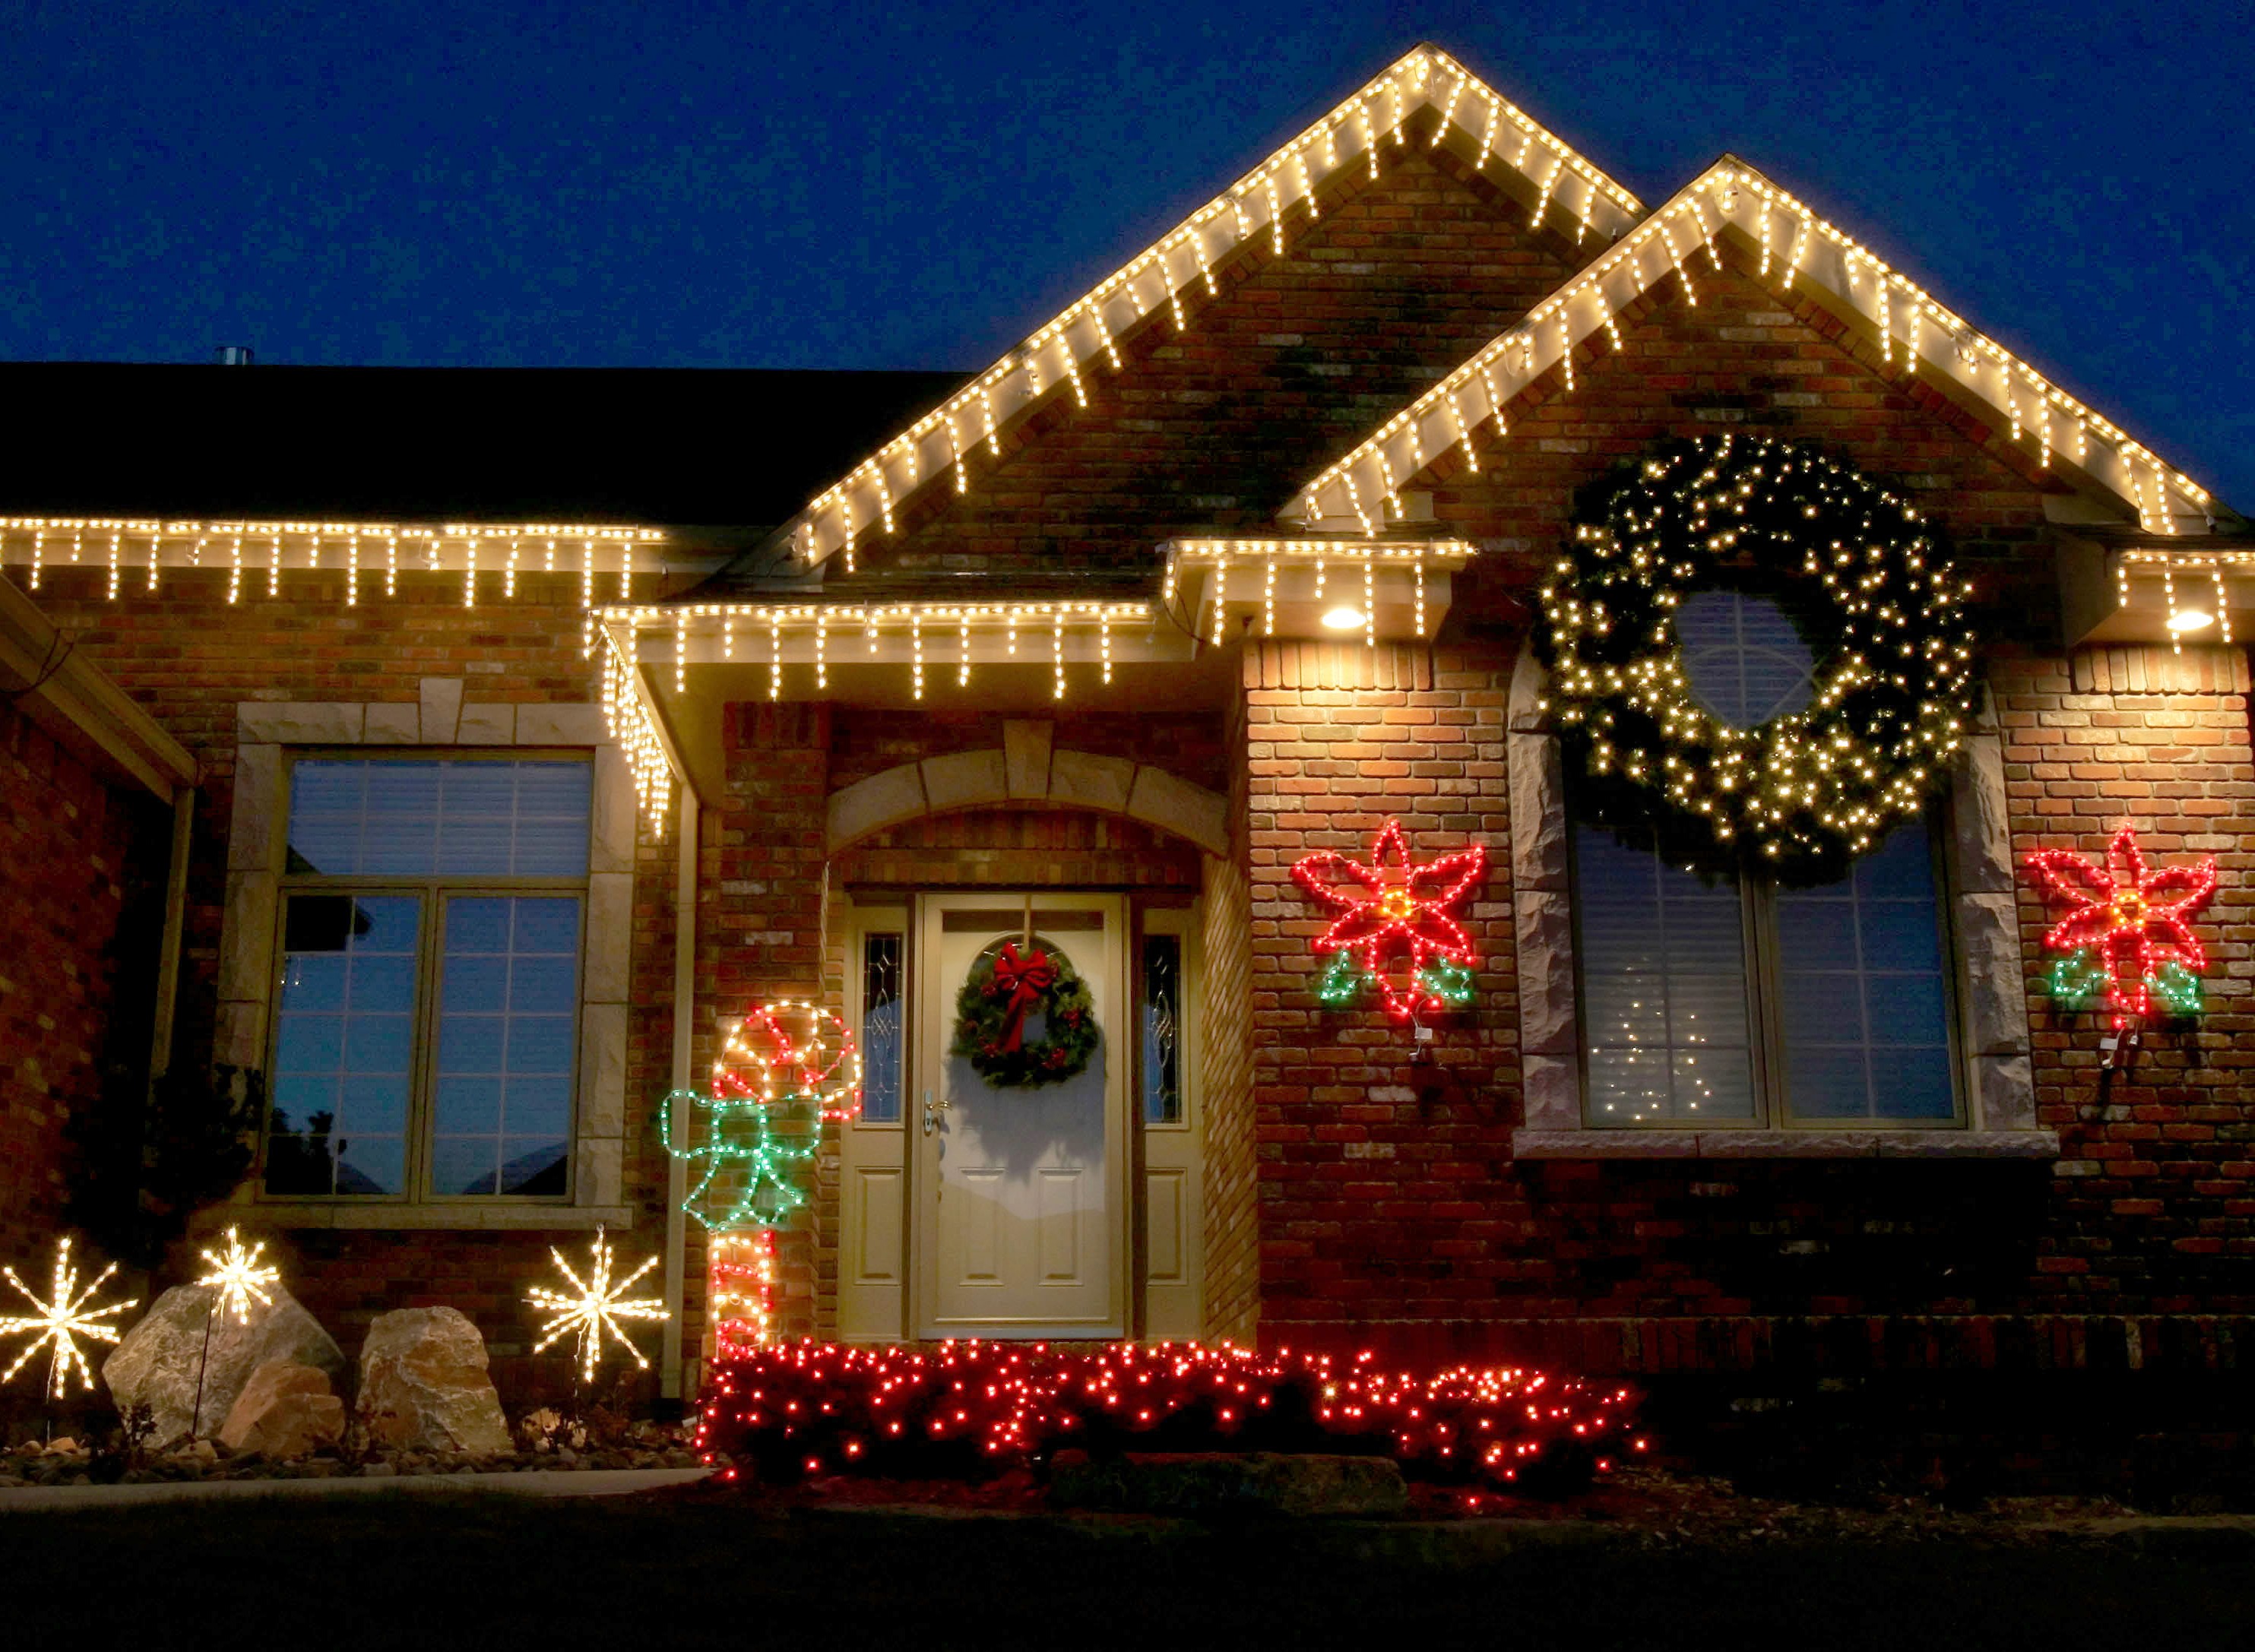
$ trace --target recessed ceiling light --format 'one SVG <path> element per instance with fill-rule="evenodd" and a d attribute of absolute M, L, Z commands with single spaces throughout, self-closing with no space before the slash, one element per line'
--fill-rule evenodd
<path fill-rule="evenodd" d="M 1342 605 L 1330 609 L 1323 614 L 1321 623 L 1327 629 L 1338 632 L 1345 632 L 1364 628 L 1366 617 L 1359 609 L 1352 606 Z"/>
<path fill-rule="evenodd" d="M 2167 620 L 2167 628 L 2173 633 L 2181 634 L 2203 630 L 2215 624 L 2213 615 L 2197 609 L 2180 609 L 2170 615 Z"/>

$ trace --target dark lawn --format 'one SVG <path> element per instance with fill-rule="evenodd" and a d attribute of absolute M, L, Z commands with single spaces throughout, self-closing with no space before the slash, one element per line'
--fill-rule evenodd
<path fill-rule="evenodd" d="M 2255 1632 L 2255 1565 L 2068 1548 L 1972 1550 L 1945 1544 L 1640 1550 L 1632 1543 L 1520 1554 L 1472 1567 L 1359 1564 L 1294 1526 L 1163 1537 L 1088 1535 L 1021 1522 L 782 1519 L 745 1503 L 659 1499 L 555 1502 L 425 1496 L 0 1516 L 0 1646 L 147 1651 L 178 1647 L 605 1648 L 605 1652 L 908 1644 L 1326 1646 L 1357 1641 L 1385 1652 L 1444 1645 L 1654 1648 L 1727 1642 L 1939 1652 L 1953 1648 L 2244 1646 Z"/>

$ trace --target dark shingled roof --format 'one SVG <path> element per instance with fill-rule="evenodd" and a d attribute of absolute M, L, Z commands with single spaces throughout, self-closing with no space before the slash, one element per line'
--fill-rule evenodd
<path fill-rule="evenodd" d="M 592 522 L 755 528 L 775 527 L 964 381 L 962 373 L 628 368 L 608 369 L 239 367 L 79 363 L 0 363 L 0 396 L 15 432 L 0 459 L 0 515 Z"/>

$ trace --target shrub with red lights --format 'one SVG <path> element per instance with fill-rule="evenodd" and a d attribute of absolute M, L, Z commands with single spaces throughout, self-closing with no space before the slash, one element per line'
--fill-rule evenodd
<path fill-rule="evenodd" d="M 700 1409 L 699 1443 L 706 1460 L 748 1467 L 766 1484 L 839 1473 L 905 1479 L 980 1479 L 1015 1466 L 1040 1466 L 1054 1451 L 1345 1452 L 1393 1455 L 1412 1478 L 1556 1494 L 1577 1489 L 1644 1443 L 1631 1437 L 1632 1394 L 1515 1368 L 1455 1368 L 1425 1376 L 1380 1368 L 1368 1354 L 1352 1360 L 1286 1349 L 1267 1354 L 1192 1344 L 1062 1346 L 968 1341 L 922 1349 L 858 1348 L 804 1342 L 760 1348 L 717 1366 Z"/>

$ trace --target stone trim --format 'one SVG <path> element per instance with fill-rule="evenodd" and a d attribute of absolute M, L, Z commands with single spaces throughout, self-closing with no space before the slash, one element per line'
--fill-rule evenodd
<path fill-rule="evenodd" d="M 625 1203 L 623 1172 L 636 800 L 625 753 L 610 740 L 600 707 L 582 703 L 464 704 L 462 678 L 423 677 L 417 704 L 252 702 L 237 704 L 236 764 L 220 958 L 214 1060 L 246 1067 L 263 1066 L 277 968 L 275 933 L 284 850 L 285 748 L 303 746 L 570 747 L 594 752 L 586 937 L 582 962 L 573 1198 L 567 1205 L 524 1203 L 263 1200 L 249 1182 L 235 1197 L 284 1227 L 369 1229 L 549 1228 L 632 1225 L 633 1208 Z"/>
<path fill-rule="evenodd" d="M 1154 766 L 1075 751 L 1051 749 L 1052 725 L 1045 722 L 1006 722 L 1004 746 L 960 752 L 899 765 L 850 784 L 829 796 L 825 838 L 831 855 L 875 832 L 926 816 L 980 807 L 1040 804 L 1118 814 L 1164 830 L 1219 858 L 1229 855 L 1226 798 Z"/>
<path fill-rule="evenodd" d="M 1506 719 L 1514 908 L 1522 1053 L 1523 1123 L 1514 1133 L 1514 1153 L 1522 1158 L 2057 1157 L 2057 1133 L 2037 1128 L 2024 971 L 2021 962 L 2002 738 L 1986 696 L 1953 781 L 1949 900 L 1966 1127 L 1907 1126 L 1876 1129 L 1701 1131 L 1591 1127 L 1584 1123 L 1562 751 L 1539 707 L 1548 676 L 1530 649 L 1522 649 L 1513 676 Z"/>

